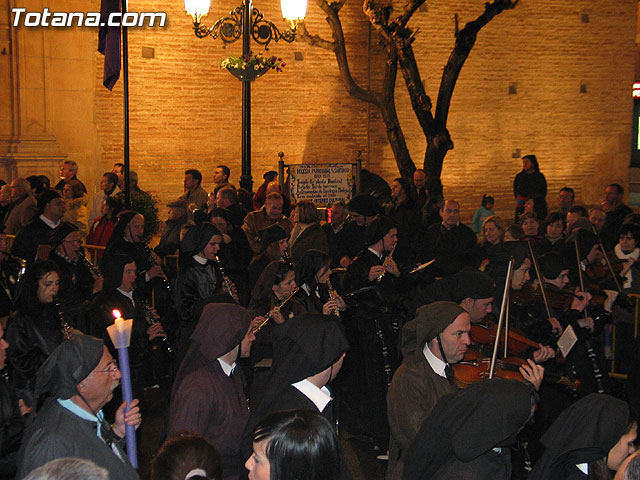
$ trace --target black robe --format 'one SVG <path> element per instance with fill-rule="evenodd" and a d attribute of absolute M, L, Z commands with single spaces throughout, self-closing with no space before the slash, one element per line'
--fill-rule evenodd
<path fill-rule="evenodd" d="M 97 436 L 96 423 L 79 417 L 60 405 L 55 399 L 51 399 L 44 406 L 27 429 L 19 454 L 19 465 L 18 478 L 22 478 L 35 469 L 52 460 L 67 457 L 83 458 L 91 461 L 109 472 L 109 478 L 121 480 L 138 480 L 139 476 L 128 461 L 125 454 L 125 461 L 121 460 L 106 443 Z"/>
<path fill-rule="evenodd" d="M 18 233 L 12 244 L 11 253 L 16 256 L 31 262 L 35 260 L 39 245 L 49 245 L 49 234 L 53 229 L 38 217 L 36 217 L 23 227 Z"/>
<path fill-rule="evenodd" d="M 0 479 L 9 479 L 14 477 L 17 468 L 16 461 L 16 456 L 22 439 L 25 423 L 20 411 L 16 394 L 13 388 L 4 377 L 0 374 Z"/>

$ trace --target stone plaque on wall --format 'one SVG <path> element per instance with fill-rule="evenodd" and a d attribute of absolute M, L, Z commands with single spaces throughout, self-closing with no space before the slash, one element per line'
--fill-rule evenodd
<path fill-rule="evenodd" d="M 354 183 L 354 166 L 350 163 L 343 164 L 313 164 L 289 165 L 289 188 L 292 202 L 303 200 L 310 200 L 318 206 L 329 206 L 338 201 L 348 202 L 353 195 Z"/>

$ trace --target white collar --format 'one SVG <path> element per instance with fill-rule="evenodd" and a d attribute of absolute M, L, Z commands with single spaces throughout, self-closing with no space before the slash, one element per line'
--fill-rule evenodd
<path fill-rule="evenodd" d="M 378 257 L 381 261 L 382 259 L 382 253 L 380 253 L 376 251 L 370 247 L 368 247 L 368 250 Z"/>
<path fill-rule="evenodd" d="M 55 223 L 44 215 L 45 214 L 41 214 L 39 218 L 48 226 L 53 229 L 57 227 L 60 223 L 60 220 L 57 220 L 59 221 Z"/>
<path fill-rule="evenodd" d="M 329 390 L 326 386 L 319 388 L 305 378 L 304 380 L 292 384 L 292 386 L 299 390 L 304 395 L 317 407 L 320 412 L 322 412 L 326 406 L 332 399 Z"/>
<path fill-rule="evenodd" d="M 589 467 L 588 463 L 580 463 L 582 464 L 577 464 L 576 467 L 586 475 L 588 476 L 589 474 Z"/>
<path fill-rule="evenodd" d="M 224 361 L 220 358 L 217 359 L 223 371 L 227 376 L 231 376 L 236 365 L 236 362 L 234 362 L 230 365 Z"/>
<path fill-rule="evenodd" d="M 119 287 L 118 286 L 117 291 L 120 293 L 130 299 L 134 306 L 135 308 L 135 302 L 133 298 L 133 290 L 126 292 Z"/>
<path fill-rule="evenodd" d="M 447 365 L 444 361 L 435 356 L 429 347 L 428 343 L 426 343 L 423 349 L 423 353 L 427 361 L 435 373 L 444 378 L 446 378 L 445 369 Z"/>
<path fill-rule="evenodd" d="M 207 261 L 207 259 L 200 256 L 200 255 L 197 254 L 192 257 L 196 262 L 197 262 L 202 265 L 206 265 Z"/>

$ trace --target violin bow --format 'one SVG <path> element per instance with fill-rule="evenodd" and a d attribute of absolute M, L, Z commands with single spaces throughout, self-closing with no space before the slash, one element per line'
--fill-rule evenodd
<path fill-rule="evenodd" d="M 509 293 L 511 285 L 511 280 L 513 271 L 514 257 L 511 257 L 508 266 L 507 275 L 502 300 L 501 307 L 493 349 L 489 371 L 489 379 L 492 379 L 494 375 L 500 334 L 505 314 L 508 310 Z M 506 342 L 507 338 L 505 338 L 505 348 L 506 346 Z"/>
<path fill-rule="evenodd" d="M 535 251 L 533 247 L 532 242 L 528 237 L 527 242 L 535 272 L 539 281 L 539 285 L 548 318 L 552 318 L 551 310 L 549 304 L 544 284 L 544 280 L 541 274 Z"/>
<path fill-rule="evenodd" d="M 622 293 L 621 287 L 617 277 L 613 269 L 608 256 L 605 251 L 604 246 L 598 233 L 594 225 L 592 224 L 592 230 L 596 237 L 597 242 L 600 247 L 601 251 L 602 252 L 608 269 L 615 282 L 618 293 Z"/>
<path fill-rule="evenodd" d="M 579 250 L 578 241 L 577 236 L 574 240 L 574 244 L 578 269 L 578 274 L 580 286 L 581 291 L 584 292 L 585 291 L 584 282 L 583 272 L 582 271 Z M 584 317 L 587 318 L 588 316 L 587 310 L 585 307 L 584 312 Z"/>

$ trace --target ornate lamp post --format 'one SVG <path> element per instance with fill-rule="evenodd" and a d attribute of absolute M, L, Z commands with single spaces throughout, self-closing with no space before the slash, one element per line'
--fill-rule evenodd
<path fill-rule="evenodd" d="M 225 46 L 242 38 L 243 57 L 247 58 L 251 55 L 250 44 L 251 38 L 267 50 L 270 42 L 282 40 L 289 43 L 295 40 L 297 24 L 305 19 L 307 0 L 281 0 L 281 5 L 283 16 L 290 24 L 290 29 L 281 32 L 275 24 L 265 19 L 260 11 L 252 6 L 251 0 L 243 0 L 242 4 L 230 12 L 228 16 L 219 19 L 210 27 L 202 26 L 201 19 L 208 14 L 210 6 L 210 0 L 185 0 L 185 11 L 192 17 L 194 32 L 198 38 L 204 38 L 210 36 L 214 39 L 220 38 Z M 251 113 L 250 82 L 265 73 L 268 68 L 256 70 L 229 69 L 229 71 L 242 81 L 242 172 L 240 180 L 240 187 L 252 191 L 251 160 Z"/>

